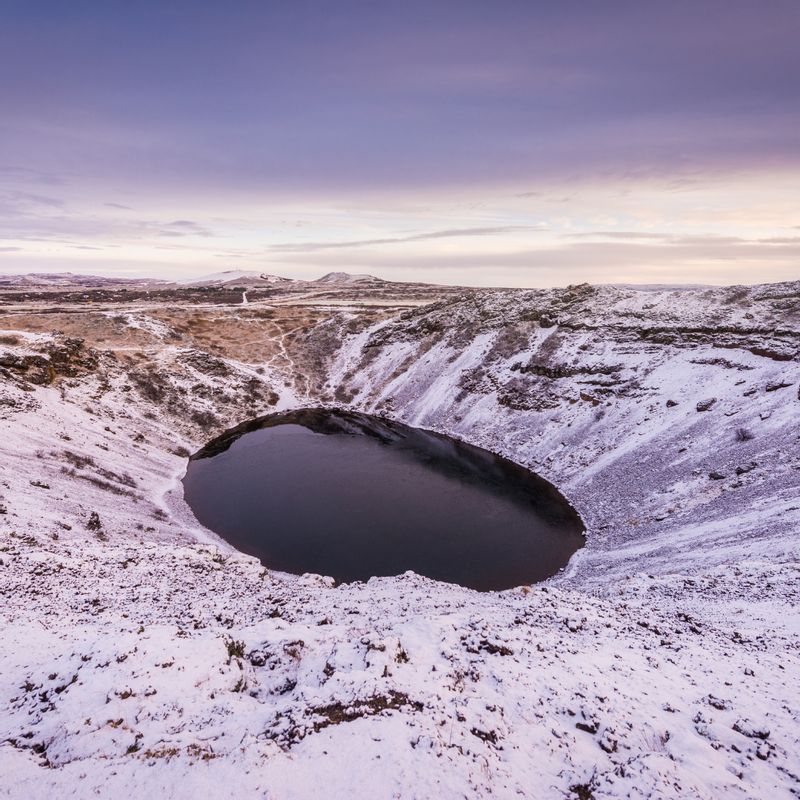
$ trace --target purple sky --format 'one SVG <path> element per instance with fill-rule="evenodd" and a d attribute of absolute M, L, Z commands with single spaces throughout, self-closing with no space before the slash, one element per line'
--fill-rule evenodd
<path fill-rule="evenodd" d="M 390 278 L 537 285 L 589 280 L 738 282 L 800 277 L 800 2 L 796 0 L 643 0 L 402 2 L 47 2 L 4 0 L 0 43 L 0 272 L 52 269 L 164 276 L 256 268 L 306 278 L 334 268 L 368 271 Z"/>

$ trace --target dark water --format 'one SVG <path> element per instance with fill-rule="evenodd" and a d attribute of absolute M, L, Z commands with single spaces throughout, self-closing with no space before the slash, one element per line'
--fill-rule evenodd
<path fill-rule="evenodd" d="M 294 573 L 315 572 L 346 582 L 409 571 L 481 590 L 502 589 L 539 581 L 555 573 L 584 542 L 583 525 L 578 515 L 552 485 L 527 470 L 489 452 L 443 436 L 363 414 L 317 409 L 309 409 L 268 416 L 236 427 L 204 447 L 191 458 L 184 481 L 185 497 L 199 521 L 243 552 L 257 556 L 267 568 Z"/>

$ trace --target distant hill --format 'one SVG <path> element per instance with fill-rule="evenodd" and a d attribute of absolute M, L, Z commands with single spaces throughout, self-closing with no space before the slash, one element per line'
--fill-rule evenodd
<path fill-rule="evenodd" d="M 260 272 L 255 270 L 227 270 L 198 277 L 181 279 L 174 282 L 186 287 L 197 286 L 235 286 L 251 287 L 269 285 L 295 283 L 293 279 Z"/>
<path fill-rule="evenodd" d="M 384 282 L 380 278 L 367 274 L 353 274 L 345 272 L 331 272 L 314 281 L 314 283 L 333 284 L 354 283 L 358 283 L 366 281 L 379 282 Z"/>

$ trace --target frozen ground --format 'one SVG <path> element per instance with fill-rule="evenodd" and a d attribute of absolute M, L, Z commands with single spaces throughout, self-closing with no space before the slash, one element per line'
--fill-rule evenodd
<path fill-rule="evenodd" d="M 265 300 L 207 309 L 210 333 L 155 302 L 115 313 L 112 307 L 57 312 L 62 335 L 51 334 L 40 310 L 13 305 L 0 318 L 0 566 L 3 647 L 0 656 L 0 797 L 313 797 L 772 798 L 800 796 L 800 643 L 798 540 L 800 525 L 800 283 L 760 287 L 639 292 L 628 288 L 573 287 L 549 292 L 470 292 L 421 308 L 377 314 L 352 308 L 274 317 Z M 220 428 L 257 413 L 320 402 L 347 405 L 460 436 L 526 463 L 561 487 L 588 522 L 587 543 L 565 572 L 543 585 L 484 595 L 410 575 L 335 588 L 324 577 L 275 574 L 201 530 L 182 501 L 179 483 L 187 454 Z M 81 329 L 95 332 L 81 345 L 68 337 Z M 224 349 L 201 346 L 217 332 Z"/>

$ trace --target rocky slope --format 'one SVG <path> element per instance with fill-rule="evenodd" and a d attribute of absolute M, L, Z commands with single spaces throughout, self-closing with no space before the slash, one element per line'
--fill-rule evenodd
<path fill-rule="evenodd" d="M 494 292 L 408 312 L 352 339 L 338 356 L 330 388 L 355 406 L 448 432 L 503 453 L 543 474 L 569 493 L 592 530 L 592 545 L 574 561 L 583 582 L 592 580 L 599 566 L 624 573 L 633 558 L 648 570 L 670 570 L 692 558 L 693 547 L 703 547 L 707 559 L 727 559 L 726 550 L 772 553 L 770 538 L 782 541 L 800 526 L 798 491 L 800 483 L 800 283 L 764 287 L 652 292 L 583 286 L 549 292 Z M 610 564 L 602 553 L 615 552 Z"/>
<path fill-rule="evenodd" d="M 800 283 L 757 287 L 653 292 L 585 285 L 561 290 L 451 293 L 422 308 L 210 306 L 186 310 L 150 303 L 58 312 L 59 334 L 49 333 L 57 317 L 14 306 L 0 320 L 0 404 L 4 456 L 0 465 L 0 584 L 4 646 L 0 658 L 0 796 L 165 796 L 354 797 L 787 797 L 800 795 L 798 552 L 800 521 Z M 456 435 L 530 465 L 565 491 L 587 522 L 587 543 L 562 574 L 543 585 L 485 595 L 408 575 L 335 588 L 323 577 L 274 574 L 199 528 L 182 499 L 179 482 L 187 454 L 226 426 L 267 410 L 322 403 L 351 406 Z"/>

